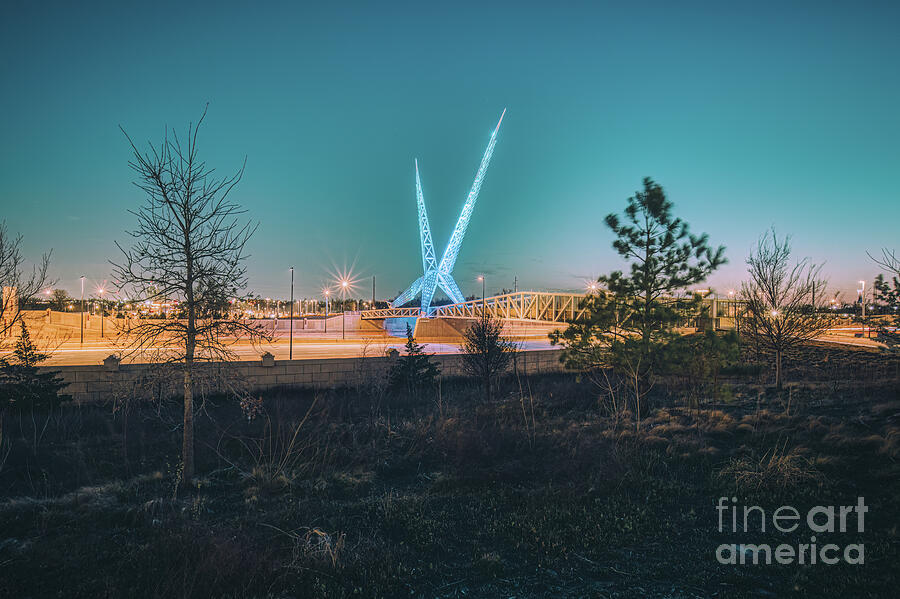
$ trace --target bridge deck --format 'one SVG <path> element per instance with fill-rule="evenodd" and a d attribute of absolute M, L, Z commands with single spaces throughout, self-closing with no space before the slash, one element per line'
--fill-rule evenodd
<path fill-rule="evenodd" d="M 485 315 L 495 319 L 532 321 L 538 323 L 564 323 L 579 318 L 586 313 L 582 302 L 587 294 L 521 291 L 458 303 L 440 306 L 430 306 L 427 316 L 433 318 L 479 318 Z M 743 311 L 744 302 L 740 300 L 712 298 L 707 297 L 702 300 L 704 311 L 710 318 L 732 320 Z M 369 320 L 399 317 L 425 316 L 419 307 L 404 307 L 362 311 L 361 318 Z M 718 328 L 732 328 L 729 326 L 721 326 Z"/>

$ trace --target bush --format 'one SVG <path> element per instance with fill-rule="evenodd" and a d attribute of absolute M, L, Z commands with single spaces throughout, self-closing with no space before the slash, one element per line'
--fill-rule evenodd
<path fill-rule="evenodd" d="M 662 363 L 659 367 L 661 371 L 683 378 L 688 389 L 688 400 L 691 405 L 698 405 L 703 395 L 718 397 L 720 389 L 719 378 L 727 368 L 737 364 L 739 357 L 738 335 L 733 331 L 721 335 L 713 330 L 707 330 L 703 334 L 678 337 L 669 342 L 661 353 Z"/>

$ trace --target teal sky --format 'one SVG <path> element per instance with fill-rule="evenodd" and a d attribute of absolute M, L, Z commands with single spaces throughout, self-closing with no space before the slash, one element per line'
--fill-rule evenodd
<path fill-rule="evenodd" d="M 11 0 L 0 11 L 0 205 L 9 229 L 23 233 L 30 256 L 54 248 L 53 275 L 73 294 L 82 273 L 95 283 L 109 278 L 108 260 L 135 220 L 127 211 L 142 202 L 127 163 L 130 153 L 119 124 L 138 141 L 160 140 L 166 125 L 182 130 L 210 103 L 200 148 L 207 162 L 221 171 L 236 170 L 247 156 L 246 175 L 233 195 L 261 225 L 250 247 L 250 292 L 286 297 L 289 265 L 297 267 L 297 296 L 314 296 L 335 272 L 352 268 L 366 296 L 371 275 L 378 275 L 379 297 L 393 296 L 421 273 L 415 209 L 413 158 L 418 158 L 436 244 L 442 252 L 498 114 L 508 108 L 493 160 L 457 263 L 456 278 L 466 294 L 481 293 L 476 274 L 486 272 L 489 291 L 505 287 L 544 289 L 581 289 L 583 280 L 619 266 L 602 216 L 622 209 L 645 175 L 659 181 L 693 229 L 726 246 L 729 263 L 710 282 L 720 290 L 739 285 L 751 245 L 768 226 L 793 235 L 796 254 L 824 261 L 834 287 L 851 296 L 857 280 L 877 273 L 864 252 L 899 246 L 898 240 L 900 143 L 900 2 L 732 2 L 376 3 L 216 3 L 46 2 Z"/>

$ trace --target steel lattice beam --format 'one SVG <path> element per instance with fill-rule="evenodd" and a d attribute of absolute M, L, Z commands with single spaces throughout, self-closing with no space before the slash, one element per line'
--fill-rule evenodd
<path fill-rule="evenodd" d="M 443 273 L 448 275 L 452 272 L 476 202 L 495 147 L 500 126 L 505 112 L 505 108 L 491 136 L 471 189 L 465 202 L 459 218 L 448 243 L 438 268 Z"/>
<path fill-rule="evenodd" d="M 416 158 L 415 163 L 416 189 L 418 214 L 420 234 L 420 238 L 423 266 L 423 272 L 426 273 L 436 268 L 436 258 L 429 221 L 423 195 L 420 179 L 417 160 Z"/>
<path fill-rule="evenodd" d="M 586 294 L 521 291 L 480 299 L 459 302 L 449 305 L 432 307 L 430 315 L 434 317 L 457 318 L 478 318 L 485 314 L 491 317 L 506 320 L 516 320 L 541 323 L 557 323 L 562 324 L 588 316 L 588 308 L 584 301 Z M 710 298 L 703 298 L 702 303 L 707 313 L 712 314 L 714 319 L 720 319 L 724 321 L 720 326 L 724 331 L 736 327 L 736 319 L 747 310 L 745 300 Z M 363 319 L 378 319 L 401 316 L 414 316 L 420 313 L 420 308 L 392 308 L 387 309 L 369 310 L 360 312 Z M 401 297 L 414 298 L 421 288 L 423 277 L 420 277 Z"/>

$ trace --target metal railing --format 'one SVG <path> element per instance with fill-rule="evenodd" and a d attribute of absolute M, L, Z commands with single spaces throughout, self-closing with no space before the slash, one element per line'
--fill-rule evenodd
<path fill-rule="evenodd" d="M 587 294 L 522 291 L 453 304 L 433 306 L 429 309 L 427 317 L 460 318 L 479 318 L 485 315 L 492 318 L 507 320 L 522 320 L 547 323 L 564 323 L 585 315 L 586 309 L 582 303 Z M 734 319 L 744 312 L 746 303 L 742 300 L 714 298 L 708 297 L 702 300 L 702 308 L 703 317 L 715 319 Z M 415 317 L 424 315 L 418 306 L 372 310 L 365 310 L 360 313 L 362 319 L 380 319 L 396 317 Z"/>
<path fill-rule="evenodd" d="M 584 315 L 586 309 L 582 306 L 584 294 L 523 291 L 455 304 L 433 307 L 430 316 L 435 317 L 473 318 L 485 316 L 492 318 L 508 320 L 523 320 L 552 323 L 566 322 Z"/>

